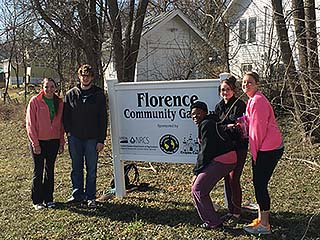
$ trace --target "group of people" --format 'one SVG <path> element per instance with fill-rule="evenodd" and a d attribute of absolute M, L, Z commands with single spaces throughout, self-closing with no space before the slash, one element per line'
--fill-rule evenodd
<path fill-rule="evenodd" d="M 265 96 L 258 90 L 259 76 L 256 72 L 246 72 L 242 80 L 242 91 L 249 98 L 246 105 L 240 98 L 236 98 L 236 78 L 230 75 L 220 81 L 219 92 L 222 99 L 216 106 L 213 114 L 208 114 L 208 108 L 206 102 L 198 101 L 190 106 L 192 120 L 198 127 L 199 151 L 196 164 L 193 170 L 194 174 L 192 182 L 192 194 L 198 214 L 203 222 L 200 227 L 207 229 L 217 229 L 222 227 L 224 222 L 232 226 L 240 222 L 241 214 L 242 192 L 241 193 L 240 177 L 243 170 L 249 144 L 252 160 L 253 182 L 256 200 L 258 205 L 258 217 L 244 227 L 245 231 L 252 234 L 270 234 L 271 230 L 269 221 L 270 211 L 270 196 L 268 192 L 268 183 L 276 166 L 284 151 L 283 139 L 277 124 L 272 106 Z M 221 217 L 216 211 L 209 194 L 217 182 L 224 178 L 226 196 L 229 213 Z"/>
<path fill-rule="evenodd" d="M 94 75 L 94 70 L 89 64 L 83 64 L 78 70 L 78 76 L 80 83 L 67 92 L 63 101 L 56 93 L 57 86 L 54 80 L 50 78 L 44 78 L 42 85 L 42 90 L 38 95 L 31 98 L 27 108 L 26 119 L 26 125 L 34 167 L 32 183 L 32 200 L 34 208 L 38 210 L 45 207 L 50 208 L 56 207 L 53 200 L 54 184 L 54 167 L 57 154 L 63 152 L 65 143 L 64 136 L 66 132 L 68 143 L 68 148 L 72 164 L 71 175 L 72 191 L 72 195 L 67 203 L 87 203 L 89 208 L 96 208 L 96 181 L 98 154 L 103 150 L 106 137 L 107 121 L 107 117 L 106 98 L 102 89 L 93 85 Z M 84 180 L 84 165 L 86 168 L 86 177 Z"/>
<path fill-rule="evenodd" d="M 266 97 L 258 90 L 259 78 L 258 74 L 254 72 L 249 72 L 244 75 L 242 82 L 242 90 L 249 98 L 247 104 L 237 97 L 236 78 L 229 74 L 222 76 L 218 90 L 222 99 L 216 106 L 213 114 L 208 114 L 208 108 L 206 103 L 199 101 L 192 103 L 190 107 L 191 118 L 198 127 L 199 152 L 195 166 L 193 170 L 194 176 L 192 182 L 192 194 L 195 206 L 202 221 L 201 227 L 207 229 L 216 229 L 222 227 L 224 222 L 232 225 L 239 222 L 241 218 L 242 193 L 240 179 L 244 166 L 249 144 L 252 158 L 253 181 L 256 199 L 259 206 L 258 218 L 244 228 L 248 233 L 271 234 L 269 219 L 270 209 L 270 197 L 268 191 L 268 183 L 279 159 L 281 158 L 284 148 L 281 134 L 277 125 L 272 107 Z M 72 189 L 72 195 L 67 203 L 86 203 L 89 208 L 96 208 L 96 181 L 98 154 L 103 150 L 106 137 L 107 117 L 106 98 L 102 89 L 93 85 L 94 71 L 90 65 L 84 63 L 78 70 L 79 84 L 68 91 L 63 100 L 56 94 L 57 86 L 53 79 L 47 77 L 43 80 L 41 92 L 36 96 L 32 97 L 27 107 L 26 124 L 33 164 L 32 197 L 33 206 L 36 210 L 56 207 L 53 200 L 54 184 L 54 167 L 57 155 L 63 152 L 65 143 L 64 135 L 67 135 L 69 152 L 72 163 L 71 177 Z M 214 208 L 210 195 L 211 190 L 223 177 L 229 213 L 220 217 Z M 86 178 L 84 174 L 84 167 L 86 167 Z"/>

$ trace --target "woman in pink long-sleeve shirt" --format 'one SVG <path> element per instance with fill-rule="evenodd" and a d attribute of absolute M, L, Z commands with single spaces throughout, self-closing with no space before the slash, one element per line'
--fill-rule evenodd
<path fill-rule="evenodd" d="M 32 199 L 35 210 L 38 210 L 44 207 L 52 208 L 55 205 L 53 201 L 54 181 L 54 165 L 58 153 L 62 153 L 64 149 L 64 130 L 62 124 L 63 101 L 55 94 L 56 84 L 52 78 L 45 78 L 43 81 L 43 90 L 36 96 L 32 97 L 28 105 L 26 115 L 26 124 L 27 132 L 30 143 L 30 147 L 34 165 L 32 187 Z M 43 177 L 43 172 L 45 169 L 44 180 Z"/>
<path fill-rule="evenodd" d="M 243 229 L 246 231 L 253 234 L 270 234 L 271 230 L 269 221 L 270 211 L 270 197 L 268 191 L 268 183 L 277 164 L 283 153 L 284 148 L 281 134 L 275 118 L 273 109 L 270 103 L 264 95 L 258 90 L 259 76 L 256 72 L 249 72 L 244 75 L 242 83 L 242 88 L 249 98 L 246 109 L 246 114 L 249 130 L 249 145 L 252 158 L 253 181 L 255 192 L 255 196 L 259 207 L 257 219 L 253 220 L 254 221 Z"/>

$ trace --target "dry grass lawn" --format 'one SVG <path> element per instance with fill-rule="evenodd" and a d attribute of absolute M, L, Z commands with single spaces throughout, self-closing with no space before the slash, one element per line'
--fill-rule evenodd
<path fill-rule="evenodd" d="M 32 162 L 29 152 L 24 122 L 25 105 L 6 105 L 0 104 L 0 182 L 1 186 L 0 197 L 0 239 L 152 239 L 261 239 L 244 233 L 242 229 L 226 229 L 222 231 L 207 231 L 197 228 L 200 221 L 193 206 L 190 194 L 191 165 L 171 164 L 153 164 L 158 173 L 148 170 L 140 169 L 140 182 L 148 183 L 150 188 L 146 191 L 133 191 L 123 200 L 114 198 L 104 203 L 99 203 L 97 210 L 90 210 L 84 207 L 69 207 L 64 203 L 70 195 L 70 160 L 67 151 L 58 157 L 56 164 L 55 183 L 55 199 L 58 208 L 38 211 L 33 210 L 30 195 L 32 172 Z M 282 123 L 282 128 L 285 138 L 286 152 L 277 167 L 270 184 L 270 190 L 272 198 L 272 214 L 271 219 L 273 234 L 262 239 L 277 239 L 290 240 L 294 239 L 315 240 L 320 240 L 320 151 L 319 146 L 306 146 L 299 141 L 299 137 L 289 119 Z M 97 186 L 99 194 L 108 189 L 112 173 L 111 149 L 108 145 L 99 159 Z M 253 190 L 251 180 L 251 163 L 248 158 L 242 180 L 244 202 L 254 201 Z M 211 192 L 215 202 L 223 207 L 223 187 L 222 182 Z M 247 213 L 243 216 L 248 219 L 253 219 L 255 215 Z M 145 163 L 138 163 L 139 166 L 149 166 Z M 226 212 L 222 208 L 221 213 Z"/>

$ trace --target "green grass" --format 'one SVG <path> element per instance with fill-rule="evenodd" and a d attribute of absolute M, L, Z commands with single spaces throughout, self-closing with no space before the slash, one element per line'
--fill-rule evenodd
<path fill-rule="evenodd" d="M 55 183 L 55 199 L 58 208 L 39 211 L 33 210 L 30 195 L 32 172 L 32 161 L 30 156 L 24 123 L 24 107 L 9 105 L 4 106 L 0 104 L 0 182 L 1 186 L 0 197 L 0 239 L 289 239 L 297 239 L 320 240 L 320 176 L 319 161 L 320 151 L 319 146 L 308 146 L 300 143 L 299 138 L 293 126 L 289 125 L 287 121 L 283 126 L 286 148 L 284 156 L 277 167 L 269 186 L 272 200 L 272 210 L 271 221 L 273 232 L 271 236 L 258 238 L 247 234 L 241 229 L 227 229 L 223 231 L 207 231 L 197 228 L 200 221 L 193 205 L 190 193 L 190 185 L 192 165 L 154 163 L 157 174 L 150 170 L 140 169 L 140 182 L 148 182 L 150 187 L 146 192 L 138 191 L 130 192 L 125 199 L 114 198 L 104 203 L 99 204 L 97 210 L 91 210 L 84 207 L 69 207 L 65 203 L 71 193 L 70 176 L 70 159 L 67 151 L 58 157 L 56 164 Z M 101 155 L 99 162 L 97 184 L 98 194 L 109 188 L 109 183 L 112 177 L 112 167 L 111 150 L 108 146 Z M 243 202 L 254 201 L 253 187 L 251 181 L 251 163 L 248 158 L 242 178 L 243 192 Z M 215 203 L 223 206 L 223 185 L 221 181 L 212 192 L 212 197 Z M 247 213 L 243 216 L 251 220 L 256 215 Z M 145 163 L 138 163 L 139 166 L 149 166 Z M 226 211 L 220 210 L 221 214 Z"/>

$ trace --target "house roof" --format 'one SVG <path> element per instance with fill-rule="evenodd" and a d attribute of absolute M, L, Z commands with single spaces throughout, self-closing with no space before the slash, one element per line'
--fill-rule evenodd
<path fill-rule="evenodd" d="M 153 16 L 147 17 L 144 21 L 144 27 L 143 25 L 144 31 L 143 29 L 142 35 L 147 35 L 151 34 L 157 30 L 175 17 L 178 17 L 184 22 L 202 39 L 206 42 L 208 43 L 208 41 L 204 34 L 195 26 L 192 22 L 181 10 L 177 9 L 171 11 L 162 13 L 155 17 Z"/>
<path fill-rule="evenodd" d="M 221 18 L 219 21 L 222 19 L 225 19 L 229 21 L 229 23 L 231 23 L 238 18 L 238 16 L 243 14 L 243 13 L 249 6 L 253 1 L 254 0 L 231 0 L 225 2 L 225 10 L 222 14 Z"/>
<path fill-rule="evenodd" d="M 181 10 L 178 9 L 167 12 L 163 12 L 157 16 L 150 16 L 145 18 L 144 21 L 142 35 L 143 36 L 147 37 L 157 31 L 163 26 L 175 17 L 177 16 L 178 17 L 190 27 L 205 43 L 213 49 L 215 49 L 206 37 L 192 22 Z M 111 38 L 109 38 L 105 41 L 104 48 L 106 49 L 107 47 L 111 45 Z"/>

